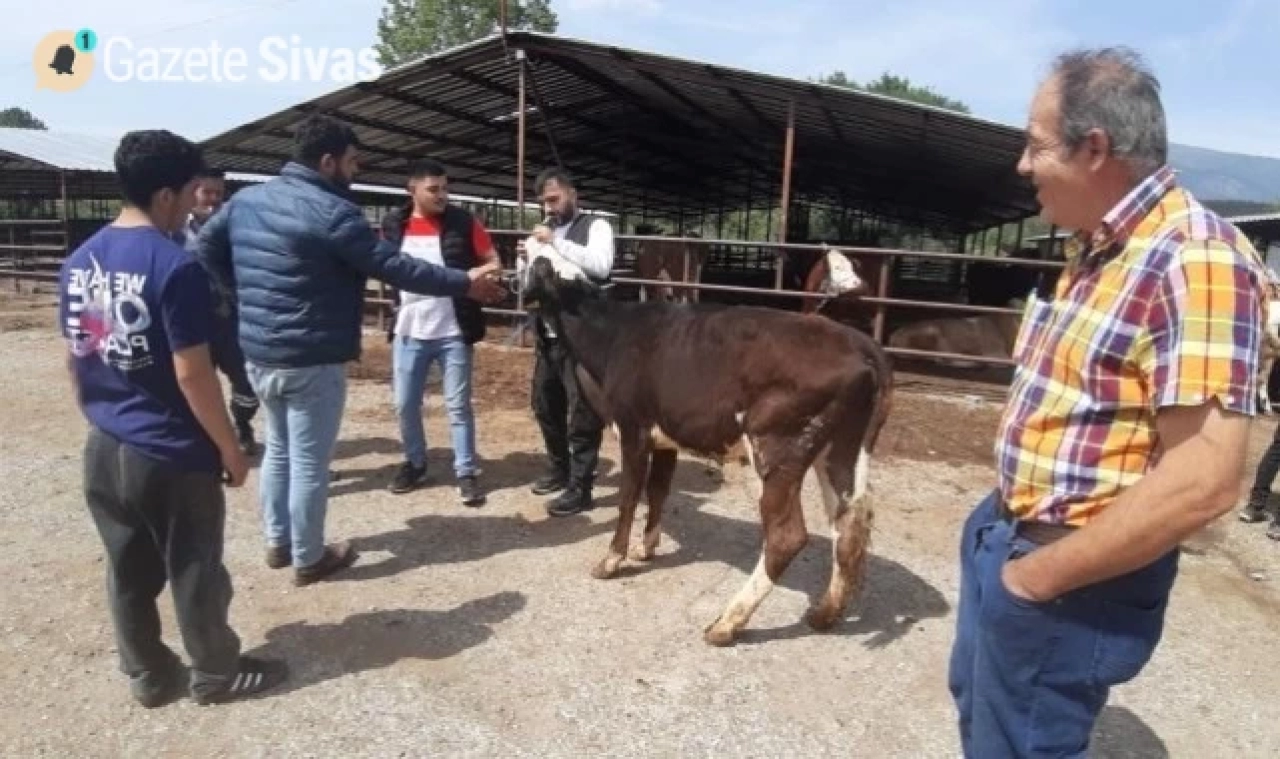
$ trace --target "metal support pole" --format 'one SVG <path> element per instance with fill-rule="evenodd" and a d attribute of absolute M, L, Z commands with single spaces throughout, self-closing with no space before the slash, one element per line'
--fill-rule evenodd
<path fill-rule="evenodd" d="M 65 170 L 60 170 L 59 174 L 60 178 L 60 189 L 62 208 L 62 219 L 64 252 L 63 257 L 68 256 L 71 251 L 71 241 L 69 231 L 69 216 L 68 199 Z"/>
<path fill-rule="evenodd" d="M 877 298 L 882 300 L 887 298 L 889 281 L 891 276 L 891 257 L 886 255 L 881 258 L 880 267 L 880 277 L 877 288 Z M 876 305 L 876 312 L 873 324 L 873 339 L 879 344 L 883 345 L 885 337 L 886 304 L 881 302 Z"/>
<path fill-rule="evenodd" d="M 520 48 L 516 53 L 518 64 L 518 97 L 517 110 L 518 116 L 516 194 L 516 210 L 519 220 L 518 229 L 524 229 L 525 172 L 526 102 L 526 52 Z M 517 321 L 515 328 L 519 330 L 519 344 L 521 348 L 526 347 L 525 331 L 519 324 L 520 317 L 516 317 Z M 517 289 L 517 310 L 523 312 L 525 309 L 522 289 Z"/>
<path fill-rule="evenodd" d="M 779 242 L 785 244 L 787 240 L 789 208 L 793 162 L 795 127 L 795 107 L 793 101 L 788 103 L 788 112 L 784 152 L 781 205 L 781 220 L 779 232 Z M 785 252 L 779 248 L 776 257 L 775 289 L 782 290 Z"/>
<path fill-rule="evenodd" d="M 1025 219 L 1019 221 L 1016 229 L 1015 250 L 1021 250 L 1024 230 Z"/>

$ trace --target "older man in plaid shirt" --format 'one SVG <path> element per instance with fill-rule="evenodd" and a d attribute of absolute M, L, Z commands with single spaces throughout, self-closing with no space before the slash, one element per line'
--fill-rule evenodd
<path fill-rule="evenodd" d="M 997 438 L 998 487 L 968 518 L 961 541 L 962 578 L 950 677 L 965 755 L 984 758 L 1085 756 L 1092 729 L 1111 687 L 1136 677 L 1158 645 L 1182 541 L 1234 507 L 1240 487 L 1250 420 L 1257 412 L 1256 389 L 1267 282 L 1264 266 L 1246 238 L 1181 188 L 1166 163 L 1167 137 L 1158 83 L 1135 53 L 1122 48 L 1069 53 L 1059 58 L 1033 100 L 1020 172 L 1033 181 L 1044 217 L 1062 227 L 1086 233 L 1089 243 L 1069 264 L 1051 301 L 1030 300 L 1014 352 L 1018 367 Z"/>

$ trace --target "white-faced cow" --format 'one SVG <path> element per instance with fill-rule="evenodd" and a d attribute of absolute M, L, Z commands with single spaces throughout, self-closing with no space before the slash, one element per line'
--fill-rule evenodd
<path fill-rule="evenodd" d="M 825 299 L 805 299 L 801 308 L 802 314 L 820 314 L 839 323 L 850 325 L 865 332 L 870 332 L 876 309 L 874 305 L 866 303 L 863 298 L 877 296 L 881 274 L 881 261 L 873 257 L 850 255 L 839 249 L 831 248 L 814 262 L 806 274 L 801 288 L 804 292 L 825 294 Z"/>
<path fill-rule="evenodd" d="M 618 436 L 621 450 L 620 512 L 616 531 L 607 553 L 591 573 L 600 580 L 615 576 L 627 556 L 634 513 L 643 488 L 649 508 L 642 541 L 629 555 L 638 562 L 652 559 L 658 545 L 663 505 L 671 486 L 679 449 L 702 455 L 723 455 L 742 445 L 759 480 L 759 508 L 763 526 L 763 550 L 751 577 L 704 633 L 706 643 L 729 646 L 808 539 L 800 498 L 803 478 L 811 466 L 817 475 L 833 537 L 833 565 L 828 591 L 807 619 L 812 629 L 826 630 L 836 623 L 863 582 L 872 515 L 868 484 L 871 451 L 891 405 L 892 373 L 886 354 L 864 334 L 836 323 L 771 308 L 709 304 L 640 303 L 609 300 L 575 267 L 547 247 L 533 244 L 523 276 L 524 300 L 550 322 L 578 363 L 578 378 L 585 396 Z"/>

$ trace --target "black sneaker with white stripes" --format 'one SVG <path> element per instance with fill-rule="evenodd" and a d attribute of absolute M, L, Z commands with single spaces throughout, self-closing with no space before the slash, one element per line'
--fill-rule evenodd
<path fill-rule="evenodd" d="M 239 663 L 239 669 L 230 679 L 210 689 L 193 693 L 192 698 L 199 706 L 224 703 L 260 693 L 274 688 L 287 678 L 287 667 L 283 661 L 241 656 Z"/>

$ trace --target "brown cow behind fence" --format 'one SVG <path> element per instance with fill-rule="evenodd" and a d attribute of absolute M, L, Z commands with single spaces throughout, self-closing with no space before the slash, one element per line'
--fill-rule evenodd
<path fill-rule="evenodd" d="M 636 274 L 639 279 L 660 280 L 696 284 L 700 282 L 709 247 L 702 243 L 690 243 L 685 240 L 674 238 L 670 240 L 645 240 L 638 243 L 636 259 Z M 675 288 L 658 285 L 642 285 L 640 291 L 642 300 L 655 300 L 689 302 L 699 302 L 699 295 L 697 289 Z M 639 225 L 636 229 L 636 235 L 660 235 L 661 231 L 653 225 Z M 697 237 L 697 233 L 686 233 L 687 237 Z"/>

